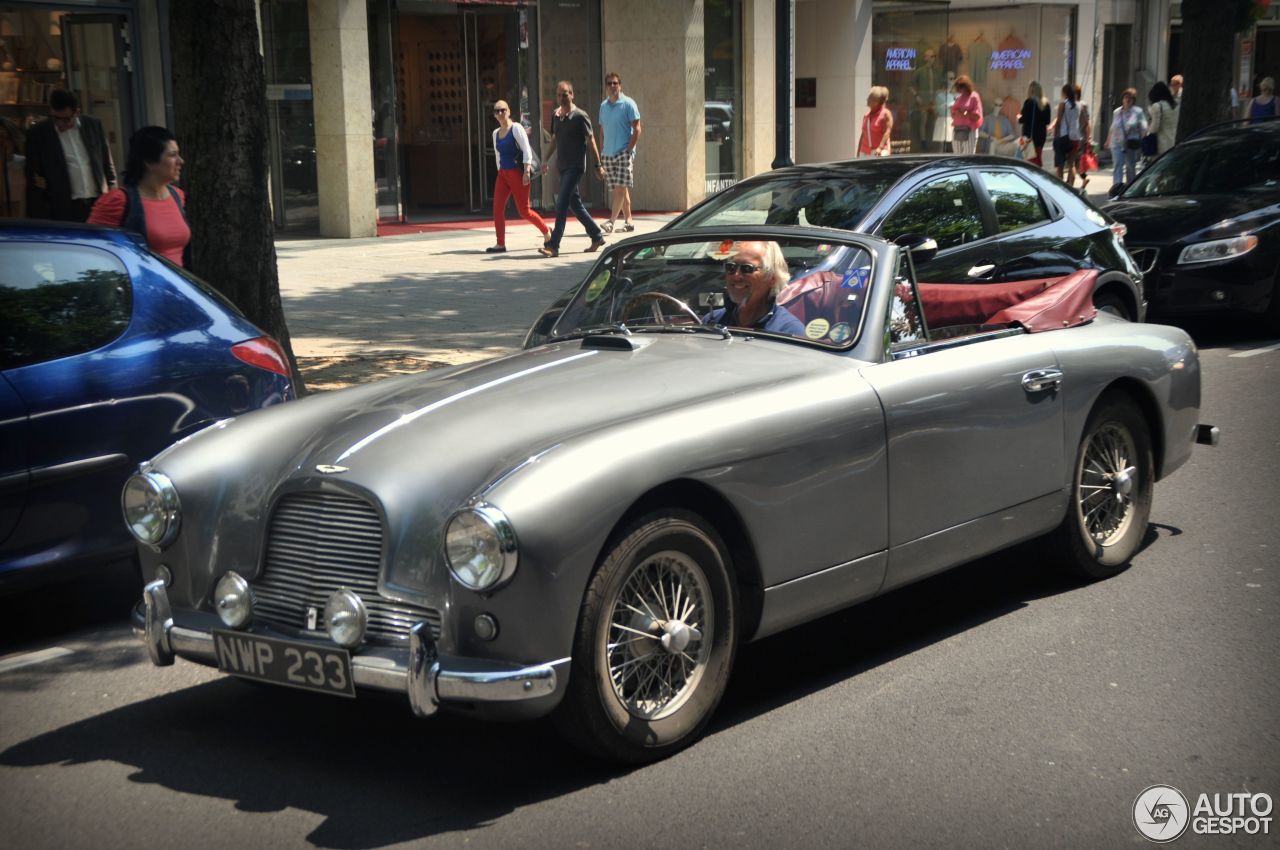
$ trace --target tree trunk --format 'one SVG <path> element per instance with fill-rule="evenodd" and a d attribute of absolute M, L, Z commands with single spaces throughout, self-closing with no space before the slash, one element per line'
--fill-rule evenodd
<path fill-rule="evenodd" d="M 184 160 L 182 183 L 188 195 L 188 210 L 192 234 L 192 270 L 228 297 L 253 322 L 276 339 L 285 350 L 299 396 L 306 391 L 298 371 L 281 303 L 268 185 L 268 134 L 264 68 L 259 46 L 257 11 L 254 0 L 204 0 L 170 3 L 172 74 L 176 134 Z"/>
<path fill-rule="evenodd" d="M 1229 105 L 1229 89 L 1233 87 L 1232 61 L 1236 33 L 1249 25 L 1253 0 L 1185 0 L 1182 4 L 1183 35 L 1179 60 L 1184 82 L 1184 91 L 1179 109 L 1177 138 L 1181 140 L 1197 130 L 1228 119 Z"/>

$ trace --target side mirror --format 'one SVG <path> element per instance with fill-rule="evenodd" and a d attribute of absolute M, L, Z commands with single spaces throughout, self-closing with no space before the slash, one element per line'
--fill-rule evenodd
<path fill-rule="evenodd" d="M 1119 196 L 1126 188 L 1126 184 L 1122 182 L 1118 183 L 1113 183 L 1108 192 L 1108 197 L 1113 199 Z"/>
<path fill-rule="evenodd" d="M 936 240 L 921 234 L 909 233 L 902 235 L 895 239 L 895 243 L 910 253 L 913 263 L 918 264 L 928 263 L 935 257 L 939 249 Z"/>

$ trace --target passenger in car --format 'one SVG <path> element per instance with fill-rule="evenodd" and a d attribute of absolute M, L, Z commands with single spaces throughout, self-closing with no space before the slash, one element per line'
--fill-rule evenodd
<path fill-rule="evenodd" d="M 703 323 L 750 328 L 801 337 L 805 336 L 804 325 L 784 307 L 776 303 L 777 295 L 790 279 L 790 271 L 781 249 L 775 241 L 760 242 L 736 242 L 732 254 L 724 264 L 725 284 L 728 302 L 724 307 L 712 310 L 703 319 Z"/>

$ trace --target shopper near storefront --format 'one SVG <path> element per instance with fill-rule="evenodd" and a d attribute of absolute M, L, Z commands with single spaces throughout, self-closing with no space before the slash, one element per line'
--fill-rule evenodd
<path fill-rule="evenodd" d="M 1277 103 L 1274 94 L 1274 79 L 1270 77 L 1265 77 L 1258 83 L 1259 95 L 1254 97 L 1249 101 L 1247 114 L 1251 124 L 1264 118 L 1277 116 Z"/>
<path fill-rule="evenodd" d="M 1124 182 L 1124 176 L 1128 178 L 1127 182 L 1132 182 L 1136 177 L 1136 168 L 1141 149 L 1141 139 L 1147 134 L 1148 122 L 1144 111 L 1136 105 L 1137 89 L 1129 88 L 1122 93 L 1122 105 L 1113 111 L 1113 117 L 1104 148 L 1111 148 L 1114 164 L 1113 183 L 1118 184 Z"/>
<path fill-rule="evenodd" d="M 1058 106 L 1057 115 L 1051 126 L 1055 159 L 1055 170 L 1059 179 L 1064 179 L 1069 186 L 1074 186 L 1076 174 L 1076 166 L 1080 150 L 1082 138 L 1080 112 L 1075 89 L 1069 82 L 1061 88 L 1062 99 Z"/>
<path fill-rule="evenodd" d="M 59 89 L 51 93 L 49 99 L 50 117 L 36 124 L 27 134 L 25 171 L 26 185 L 26 208 L 28 217 L 84 222 L 98 197 L 115 185 L 116 175 L 103 126 L 97 119 L 80 113 L 78 98 L 70 91 Z"/>
<path fill-rule="evenodd" d="M 893 123 L 892 112 L 886 106 L 889 95 L 889 89 L 883 86 L 872 86 L 867 97 L 867 109 L 862 119 L 857 152 L 857 157 L 880 156 L 887 156 L 891 154 L 891 138 Z"/>
<path fill-rule="evenodd" d="M 1168 85 L 1158 80 L 1149 91 L 1148 98 L 1150 103 L 1148 137 L 1154 137 L 1154 148 L 1147 155 L 1152 158 L 1160 155 L 1174 146 L 1176 139 L 1178 116 L 1178 104 Z M 1146 146 L 1151 147 L 1149 141 Z"/>
<path fill-rule="evenodd" d="M 633 170 L 636 147 L 642 131 L 639 109 L 634 100 L 622 92 L 622 80 L 616 72 L 608 72 L 605 81 L 608 96 L 600 105 L 597 124 L 601 133 L 600 143 L 606 182 L 610 189 L 611 211 L 610 220 L 601 228 L 606 232 L 613 232 L 617 218 L 621 214 L 625 223 L 620 228 L 627 233 L 634 230 L 630 192 L 634 184 Z"/>
<path fill-rule="evenodd" d="M 183 162 L 175 136 L 165 127 L 150 126 L 139 129 L 130 138 L 122 187 L 110 191 L 97 199 L 87 223 L 119 227 L 142 234 L 151 250 L 176 264 L 190 269 L 189 252 L 191 233 L 185 211 L 185 195 L 174 185 L 180 179 Z"/>
<path fill-rule="evenodd" d="M 923 55 L 923 62 L 912 72 L 910 86 L 911 107 L 908 115 L 911 152 L 916 153 L 927 152 L 936 149 L 932 147 L 937 117 L 935 99 L 938 93 L 945 90 L 945 71 L 936 61 L 936 50 L 926 49 Z"/>
<path fill-rule="evenodd" d="M 486 249 L 487 253 L 505 253 L 506 211 L 508 198 L 512 199 L 520 216 L 535 226 L 542 234 L 545 241 L 549 234 L 549 229 L 540 215 L 529 207 L 530 184 L 533 173 L 533 153 L 525 130 L 520 124 L 511 121 L 509 103 L 499 99 L 493 106 L 493 115 L 500 125 L 493 131 L 493 143 L 498 170 L 495 182 L 493 204 L 496 244 Z"/>
<path fill-rule="evenodd" d="M 1037 81 L 1032 81 L 1028 86 L 1026 99 L 1018 116 L 1021 128 L 1020 146 L 1025 146 L 1029 141 L 1033 146 L 1035 155 L 1026 159 L 1038 166 L 1043 166 L 1042 152 L 1047 140 L 1047 129 L 1052 117 L 1049 99 L 1044 95 L 1042 85 Z"/>
<path fill-rule="evenodd" d="M 974 90 L 972 80 L 966 75 L 962 74 L 955 79 L 954 86 L 956 97 L 950 106 L 950 111 L 953 128 L 953 152 L 962 155 L 971 155 L 975 153 L 979 129 L 983 122 L 983 106 L 979 94 Z"/>
<path fill-rule="evenodd" d="M 546 174 L 551 160 L 555 157 L 559 178 L 559 190 L 556 196 L 556 217 L 551 236 L 539 251 L 544 257 L 557 257 L 570 209 L 584 227 L 592 240 L 585 252 L 594 252 L 604 245 L 603 232 L 590 215 L 582 201 L 578 188 L 586 170 L 586 151 L 591 150 L 596 170 L 602 180 L 605 176 L 604 168 L 588 114 L 574 104 L 574 88 L 568 80 L 557 82 L 557 100 L 559 105 L 552 118 L 552 142 L 544 158 L 542 172 Z"/>

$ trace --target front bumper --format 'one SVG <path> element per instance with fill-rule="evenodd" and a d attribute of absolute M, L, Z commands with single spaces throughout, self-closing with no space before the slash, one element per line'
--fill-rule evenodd
<path fill-rule="evenodd" d="M 357 688 L 405 694 L 414 713 L 422 718 L 434 715 L 442 703 L 510 703 L 552 696 L 557 691 L 558 668 L 568 664 L 569 658 L 527 666 L 521 666 L 466 658 L 440 657 L 428 623 L 423 620 L 410 630 L 408 648 L 386 647 L 366 647 L 351 653 L 352 677 Z M 163 581 L 153 581 L 145 586 L 142 600 L 134 609 L 132 617 L 134 632 L 143 639 L 155 666 L 170 666 L 177 657 L 216 667 L 217 657 L 212 633 L 201 624 L 176 624 Z M 299 640 L 296 636 L 278 634 L 265 627 L 252 627 L 246 632 Z M 216 616 L 208 624 L 215 626 Z"/>

